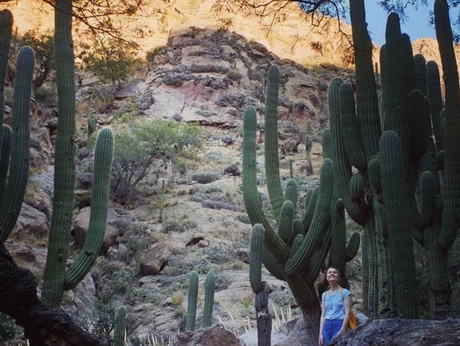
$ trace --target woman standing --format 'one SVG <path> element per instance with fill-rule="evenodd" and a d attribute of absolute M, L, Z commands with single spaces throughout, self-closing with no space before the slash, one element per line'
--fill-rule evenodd
<path fill-rule="evenodd" d="M 320 322 L 319 345 L 326 345 L 336 337 L 341 334 L 347 329 L 351 311 L 351 295 L 350 290 L 340 287 L 341 275 L 339 270 L 334 267 L 328 267 L 326 274 L 326 280 L 329 285 L 329 289 L 322 294 L 321 305 L 322 312 Z"/>

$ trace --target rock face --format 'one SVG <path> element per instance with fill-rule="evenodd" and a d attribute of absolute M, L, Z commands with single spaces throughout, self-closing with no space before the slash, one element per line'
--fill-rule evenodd
<path fill-rule="evenodd" d="M 328 82 L 333 72 L 349 80 L 350 71 L 308 69 L 292 61 L 280 58 L 258 43 L 249 41 L 236 33 L 206 29 L 193 28 L 186 30 L 177 30 L 172 32 L 168 40 L 168 45 L 155 51 L 149 55 L 148 67 L 142 79 L 134 80 L 117 93 L 117 99 L 120 103 L 135 99 L 141 114 L 151 118 L 158 117 L 196 123 L 228 129 L 236 128 L 241 124 L 242 112 L 247 105 L 254 105 L 258 111 L 263 112 L 264 105 L 266 72 L 272 63 L 278 63 L 281 72 L 279 112 L 280 119 L 315 119 L 314 124 L 327 113 L 326 99 Z M 233 145 L 234 138 L 230 141 L 226 137 L 221 139 L 222 145 Z M 108 113 L 107 121 L 112 117 Z"/>

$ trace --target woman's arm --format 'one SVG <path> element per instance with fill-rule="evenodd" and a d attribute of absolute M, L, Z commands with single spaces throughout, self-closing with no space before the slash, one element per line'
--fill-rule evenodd
<path fill-rule="evenodd" d="M 345 310 L 345 314 L 342 326 L 338 334 L 339 335 L 345 331 L 348 327 L 350 317 L 352 306 L 351 294 L 350 294 L 345 298 L 343 299 L 344 303 Z"/>
<path fill-rule="evenodd" d="M 323 344 L 323 336 L 322 334 L 324 326 L 325 318 L 325 307 L 324 294 L 323 292 L 321 303 L 321 315 L 320 320 L 319 339 L 319 345 L 322 346 Z"/>

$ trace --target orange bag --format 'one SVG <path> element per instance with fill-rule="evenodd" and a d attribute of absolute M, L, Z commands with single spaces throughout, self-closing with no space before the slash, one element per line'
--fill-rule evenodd
<path fill-rule="evenodd" d="M 351 329 L 355 329 L 357 326 L 357 321 L 355 312 L 351 308 L 350 315 L 348 326 Z M 341 288 L 341 294 L 342 300 L 344 303 L 343 291 Z"/>

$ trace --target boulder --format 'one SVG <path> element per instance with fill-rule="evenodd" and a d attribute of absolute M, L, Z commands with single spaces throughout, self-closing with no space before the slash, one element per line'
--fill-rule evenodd
<path fill-rule="evenodd" d="M 140 274 L 144 276 L 151 275 L 155 275 L 159 274 L 166 265 L 169 259 L 172 254 L 173 246 L 168 242 L 158 242 L 149 247 L 148 249 L 144 250 L 141 256 L 140 270 Z"/>
<path fill-rule="evenodd" d="M 194 332 L 189 332 L 177 335 L 177 346 L 219 346 L 223 345 L 228 346 L 244 346 L 243 342 L 239 340 L 237 336 L 219 324 L 220 325 L 215 325 L 208 328 L 200 329 Z"/>

